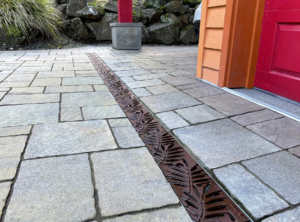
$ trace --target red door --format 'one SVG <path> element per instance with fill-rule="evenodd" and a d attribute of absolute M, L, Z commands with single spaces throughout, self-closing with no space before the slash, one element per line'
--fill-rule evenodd
<path fill-rule="evenodd" d="M 296 101 L 300 102 L 300 0 L 266 0 L 262 29 L 259 52 L 257 68 L 255 79 L 255 87 L 257 87 Z"/>

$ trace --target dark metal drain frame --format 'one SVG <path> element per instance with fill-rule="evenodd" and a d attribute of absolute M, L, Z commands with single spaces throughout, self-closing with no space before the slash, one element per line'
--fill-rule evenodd
<path fill-rule="evenodd" d="M 130 121 L 133 126 L 143 141 L 159 167 L 174 190 L 188 213 L 195 222 L 248 222 L 252 221 L 246 215 L 217 184 L 168 131 L 163 127 L 151 113 L 126 87 L 95 53 L 86 53 L 103 80 Z"/>

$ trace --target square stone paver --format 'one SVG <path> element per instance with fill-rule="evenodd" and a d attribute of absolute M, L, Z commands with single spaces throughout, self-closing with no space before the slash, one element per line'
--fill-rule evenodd
<path fill-rule="evenodd" d="M 273 214 L 275 212 L 283 209 L 289 207 L 289 205 L 266 186 L 262 184 L 259 180 L 250 173 L 244 169 L 241 165 L 235 164 L 218 169 L 214 170 L 214 172 L 217 177 L 225 187 L 229 190 L 230 194 L 239 200 L 256 219 L 262 218 L 262 217 Z"/>
<path fill-rule="evenodd" d="M 114 98 L 110 92 L 102 91 L 104 92 L 92 92 L 72 93 L 67 93 L 62 95 L 62 101 L 61 106 L 62 108 L 75 107 L 104 106 L 112 105 L 116 105 L 117 103 Z"/>
<path fill-rule="evenodd" d="M 207 84 L 206 85 L 197 87 L 198 88 L 187 89 L 182 91 L 190 95 L 195 98 L 200 98 L 215 95 L 221 94 L 225 94 L 226 92 L 223 90 L 219 88 L 211 86 Z"/>
<path fill-rule="evenodd" d="M 31 130 L 31 126 L 20 126 L 18 127 L 8 127 L 0 128 L 0 137 L 7 136 L 24 135 L 29 134 Z"/>
<path fill-rule="evenodd" d="M 4 183 L 0 183 L 0 218 L 1 218 L 3 207 L 4 209 L 5 203 L 7 198 L 11 187 L 11 183 L 10 182 L 6 182 Z"/>
<path fill-rule="evenodd" d="M 5 216 L 5 221 L 37 221 L 41 222 L 56 221 L 83 221 L 94 218 L 96 214 L 94 196 L 94 190 L 91 177 L 91 170 L 89 162 L 88 155 L 78 155 L 63 157 L 50 158 L 27 161 L 22 163 L 18 178 L 14 186 L 13 194 Z"/>
<path fill-rule="evenodd" d="M 12 88 L 12 89 L 9 93 L 8 95 L 23 94 L 42 94 L 44 90 L 45 87 L 23 87 L 21 88 Z"/>
<path fill-rule="evenodd" d="M 25 155 L 26 159 L 30 158 L 50 156 L 56 155 L 71 154 L 79 153 L 113 149 L 117 148 L 113 137 L 108 125 L 106 121 L 86 121 L 82 122 L 72 122 L 53 124 L 46 124 L 38 125 L 34 126 L 31 137 L 28 144 Z"/>
<path fill-rule="evenodd" d="M 261 110 L 263 111 L 258 111 L 245 114 L 233 117 L 231 119 L 241 125 L 246 126 L 252 124 L 263 122 L 269 120 L 270 120 L 276 119 L 281 117 L 283 116 L 279 114 L 270 110 Z"/>
<path fill-rule="evenodd" d="M 182 109 L 176 110 L 175 111 L 181 116 L 185 119 L 192 124 L 201 123 L 210 121 L 222 118 L 226 117 L 225 116 L 217 111 L 211 108 L 206 105 L 199 105 L 201 106 L 196 106 Z"/>
<path fill-rule="evenodd" d="M 120 216 L 115 218 L 103 220 L 105 222 L 151 222 L 192 222 L 192 220 L 186 211 L 184 207 L 180 206 L 181 207 L 176 207 L 170 208 L 160 209 L 152 211 L 142 212 L 137 214 Z"/>
<path fill-rule="evenodd" d="M 143 88 L 135 88 L 137 89 L 132 89 L 132 92 L 138 97 L 150 96 L 152 95 L 147 89 Z"/>
<path fill-rule="evenodd" d="M 289 210 L 285 212 L 275 215 L 263 220 L 262 222 L 298 222 L 300 217 L 300 207 L 298 207 L 292 210 Z"/>
<path fill-rule="evenodd" d="M 170 112 L 165 112 L 157 114 L 157 116 L 163 123 L 168 129 L 173 129 L 182 127 L 189 126 L 189 123 L 184 120 L 184 119 L 174 112 L 172 111 L 168 111 Z"/>
<path fill-rule="evenodd" d="M 21 158 L 21 154 L 25 148 L 25 144 L 27 140 L 27 136 L 19 136 L 15 137 L 6 137 L 0 138 L 0 180 L 9 180 L 14 178 L 16 173 L 17 168 Z"/>
<path fill-rule="evenodd" d="M 284 198 L 292 204 L 296 204 L 300 203 L 300 186 L 298 186 L 300 183 L 300 159 L 297 157 L 285 151 L 284 151 L 250 160 L 241 163 L 244 165 L 251 171 L 259 177 L 262 181 L 270 186 Z"/>
<path fill-rule="evenodd" d="M 145 146 L 144 142 L 141 139 L 138 134 L 132 126 L 127 126 L 129 127 L 125 127 L 113 128 L 112 130 L 120 147 L 122 148 L 126 148 L 137 147 Z"/>
<path fill-rule="evenodd" d="M 61 109 L 61 121 L 78 121 L 83 120 L 80 108 L 65 108 Z"/>
<path fill-rule="evenodd" d="M 300 146 L 298 147 L 294 147 L 296 148 L 289 149 L 289 152 L 299 157 L 300 157 Z"/>
<path fill-rule="evenodd" d="M 82 86 L 47 86 L 45 92 L 46 93 L 63 93 L 80 92 L 89 92 L 94 91 L 91 85 L 84 85 Z"/>
<path fill-rule="evenodd" d="M 62 85 L 66 86 L 69 85 L 89 85 L 104 84 L 103 80 L 99 77 L 75 77 L 73 78 L 63 78 Z"/>
<path fill-rule="evenodd" d="M 228 116 L 235 115 L 243 114 L 244 113 L 254 111 L 261 110 L 264 108 L 237 96 L 227 93 L 228 94 L 223 94 L 212 96 L 201 98 L 199 100 L 208 105 Z"/>
<path fill-rule="evenodd" d="M 77 76 L 86 77 L 98 77 L 99 75 L 97 71 L 75 71 L 75 75 Z"/>
<path fill-rule="evenodd" d="M 131 88 L 141 88 L 151 86 L 153 86 L 165 84 L 164 82 L 163 82 L 159 79 L 154 79 L 150 80 L 140 81 L 128 82 L 127 85 Z"/>
<path fill-rule="evenodd" d="M 161 94 L 156 95 L 147 97 L 142 97 L 141 99 L 154 113 L 168 111 L 176 109 L 183 108 L 195 105 L 197 105 L 201 104 L 200 102 L 189 96 L 179 91 L 177 92 L 173 92 Z"/>
<path fill-rule="evenodd" d="M 85 121 L 86 120 L 104 119 L 109 118 L 115 118 L 126 117 L 126 116 L 122 110 L 119 105 L 115 105 L 111 106 L 107 106 L 91 107 L 83 107 L 82 110 Z"/>
<path fill-rule="evenodd" d="M 28 104 L 47 103 L 58 103 L 60 100 L 60 95 L 56 93 L 57 94 L 39 94 L 21 95 L 9 95 L 5 96 L 3 100 L 0 103 L 0 105 L 7 105 L 24 104 Z"/>
<path fill-rule="evenodd" d="M 153 94 L 155 95 L 156 94 L 166 93 L 176 91 L 177 91 L 179 90 L 174 87 L 168 84 L 164 85 L 161 85 L 157 86 L 147 87 L 147 91 L 148 90 Z"/>
<path fill-rule="evenodd" d="M 209 168 L 214 168 L 218 167 L 243 160 L 278 151 L 280 149 L 274 145 L 239 125 L 228 119 L 224 119 L 208 123 L 174 130 L 175 135 L 190 149 L 196 158 L 204 163 Z"/>
<path fill-rule="evenodd" d="M 286 149 L 291 148 L 295 146 L 300 145 L 300 122 L 298 122 L 288 118 L 283 118 L 281 119 L 273 120 L 265 122 L 252 125 L 247 127 L 248 128 L 263 137 L 279 146 L 284 149 Z"/>
<path fill-rule="evenodd" d="M 28 104 L 24 105 L 6 106 L 1 106 L 0 109 L 0 127 L 27 125 L 46 123 L 54 123 L 58 122 L 59 107 L 59 103 L 49 103 L 47 104 Z"/>
<path fill-rule="evenodd" d="M 120 119 L 112 119 L 108 120 L 109 123 L 112 128 L 119 127 L 131 127 L 132 125 L 130 121 L 128 120 L 130 119 L 124 118 Z"/>
<path fill-rule="evenodd" d="M 165 77 L 161 78 L 161 80 L 171 85 L 175 86 L 191 84 L 199 82 L 197 81 L 199 80 L 194 80 L 186 77 L 184 76 L 178 76 L 174 77 L 170 76 Z"/>
<path fill-rule="evenodd" d="M 99 202 L 101 214 L 104 217 L 121 214 L 126 212 L 139 211 L 145 209 L 157 208 L 171 204 L 176 204 L 180 202 L 171 187 L 166 181 L 164 176 L 156 164 L 148 150 L 144 148 L 139 149 L 127 150 L 122 150 L 92 154 L 91 157 L 93 163 L 95 175 L 96 186 L 99 198 Z"/>

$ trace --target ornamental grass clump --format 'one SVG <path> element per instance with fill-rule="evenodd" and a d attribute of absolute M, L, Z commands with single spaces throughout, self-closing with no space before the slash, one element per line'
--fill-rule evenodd
<path fill-rule="evenodd" d="M 55 7 L 55 2 L 52 0 L 0 0 L 0 29 L 4 30 L 10 35 L 15 36 L 21 33 L 28 38 L 30 30 L 35 29 L 42 33 L 44 35 L 55 38 L 55 39 L 59 36 L 59 32 L 61 28 L 61 23 L 62 19 L 59 11 Z"/>

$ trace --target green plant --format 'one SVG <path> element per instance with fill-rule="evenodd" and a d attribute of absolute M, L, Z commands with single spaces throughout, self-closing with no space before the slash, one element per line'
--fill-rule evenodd
<path fill-rule="evenodd" d="M 22 32 L 27 38 L 31 29 L 35 29 L 46 35 L 57 39 L 59 32 L 61 28 L 61 23 L 62 19 L 59 11 L 54 7 L 56 3 L 52 0 L 1 0 L 0 5 L 0 29 L 6 30 L 11 35 L 15 36 L 17 30 L 17 34 L 21 34 L 18 32 Z"/>

